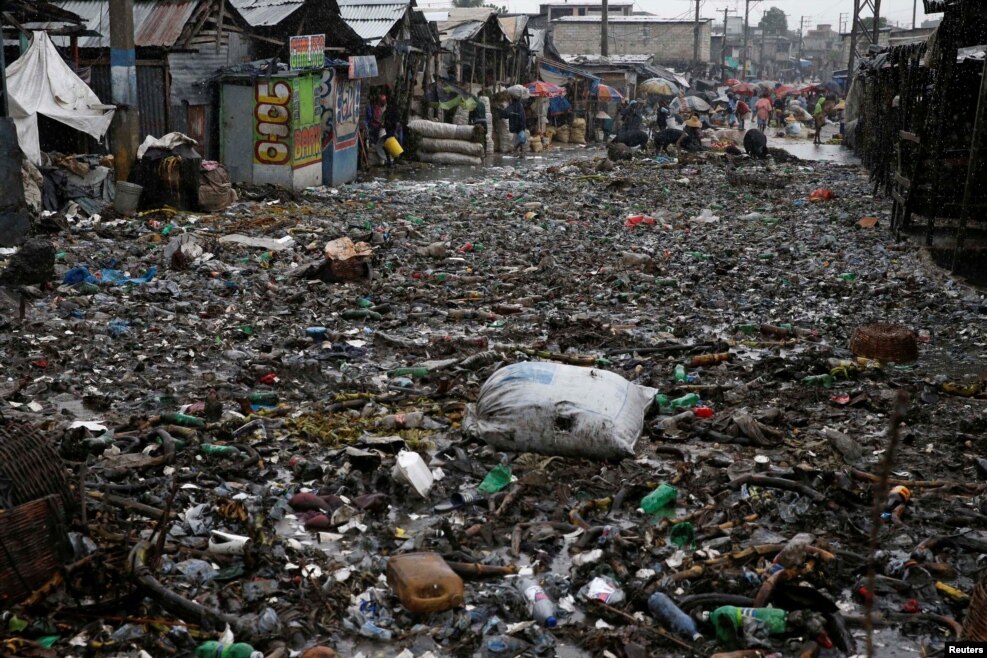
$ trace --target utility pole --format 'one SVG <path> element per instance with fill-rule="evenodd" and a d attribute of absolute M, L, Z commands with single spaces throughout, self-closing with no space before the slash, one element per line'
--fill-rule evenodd
<path fill-rule="evenodd" d="M 848 60 L 848 76 L 847 80 L 848 86 L 852 79 L 856 59 L 863 55 L 869 45 L 875 45 L 879 44 L 880 24 L 880 10 L 881 0 L 854 0 L 854 11 L 851 20 L 850 43 L 850 50 Z M 869 9 L 872 10 L 873 18 L 872 30 L 868 31 L 863 22 L 865 11 Z M 870 41 L 867 46 L 863 45 L 862 40 Z"/>
<path fill-rule="evenodd" d="M 800 84 L 803 80 L 802 69 L 802 61 L 804 46 L 804 28 L 805 20 L 811 17 L 802 16 L 800 20 L 799 37 L 799 43 L 797 59 L 798 77 Z"/>
<path fill-rule="evenodd" d="M 133 0 L 109 0 L 109 9 L 111 54 L 110 52 L 112 101 L 117 107 L 111 128 L 111 147 L 114 157 L 114 165 L 117 181 L 127 181 L 134 163 L 139 142 L 139 119 L 133 11 Z"/>
<path fill-rule="evenodd" d="M 727 8 L 723 8 L 724 20 L 724 28 L 720 59 L 721 71 L 721 81 L 724 85 L 727 79 L 726 70 L 727 33 L 727 18 L 729 12 L 734 11 Z"/>
<path fill-rule="evenodd" d="M 701 0 L 695 0 L 695 13 L 694 36 L 693 61 L 693 74 L 698 76 L 699 66 L 700 16 L 700 6 Z"/>
<path fill-rule="evenodd" d="M 917 4 L 918 0 L 913 0 L 913 13 L 912 30 L 916 30 L 917 20 Z"/>
<path fill-rule="evenodd" d="M 745 0 L 744 34 L 743 35 L 743 47 L 741 55 L 742 59 L 741 64 L 741 75 L 742 81 L 746 80 L 747 69 L 749 34 L 749 18 L 750 6 L 752 2 L 755 3 L 761 2 L 763 0 Z"/>
<path fill-rule="evenodd" d="M 608 0 L 602 0 L 601 23 L 601 42 L 600 53 L 602 57 L 608 57 Z"/>

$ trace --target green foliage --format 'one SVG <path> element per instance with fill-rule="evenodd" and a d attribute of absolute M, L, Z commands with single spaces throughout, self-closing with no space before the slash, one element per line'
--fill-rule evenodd
<path fill-rule="evenodd" d="M 765 14 L 759 23 L 759 27 L 763 30 L 765 34 L 778 35 L 783 35 L 787 33 L 788 29 L 787 18 L 784 11 L 776 7 L 771 7 Z"/>

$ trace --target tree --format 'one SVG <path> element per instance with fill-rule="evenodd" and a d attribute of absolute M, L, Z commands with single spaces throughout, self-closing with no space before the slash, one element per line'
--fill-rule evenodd
<path fill-rule="evenodd" d="M 874 18 L 872 17 L 866 17 L 861 19 L 863 26 L 868 30 L 873 30 Z M 883 16 L 879 18 L 879 28 L 883 28 L 887 27 L 887 18 Z"/>
<path fill-rule="evenodd" d="M 776 7 L 771 7 L 764 15 L 759 24 L 759 26 L 765 34 L 781 35 L 786 34 L 788 29 L 787 18 L 783 10 Z"/>

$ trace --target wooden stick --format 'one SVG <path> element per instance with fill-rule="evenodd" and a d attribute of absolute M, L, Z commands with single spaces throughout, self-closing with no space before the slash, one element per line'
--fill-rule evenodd
<path fill-rule="evenodd" d="M 738 489 L 745 484 L 751 484 L 764 487 L 781 489 L 796 492 L 809 497 L 817 502 L 821 502 L 825 500 L 825 496 L 811 488 L 800 483 L 785 479 L 768 476 L 749 474 L 745 474 L 729 482 L 727 486 L 731 489 Z"/>

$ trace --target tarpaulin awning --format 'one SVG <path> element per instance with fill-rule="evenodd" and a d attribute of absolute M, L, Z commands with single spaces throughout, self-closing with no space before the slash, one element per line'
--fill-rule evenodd
<path fill-rule="evenodd" d="M 363 56 L 349 56 L 348 76 L 350 80 L 359 79 L 372 78 L 378 76 L 378 67 L 375 55 L 365 55 Z"/>
<path fill-rule="evenodd" d="M 739 63 L 737 59 L 731 56 L 725 56 L 724 61 L 727 68 L 735 70 L 739 68 Z"/>
<path fill-rule="evenodd" d="M 20 147 L 31 162 L 40 165 L 41 157 L 38 129 L 38 114 L 45 116 L 100 139 L 108 130 L 116 106 L 103 104 L 92 90 L 66 64 L 45 32 L 35 31 L 30 48 L 6 69 L 8 93 L 11 101 L 10 114 L 16 126 Z"/>
<path fill-rule="evenodd" d="M 538 60 L 538 77 L 543 81 L 562 86 L 574 78 L 581 77 L 587 80 L 594 81 L 598 83 L 600 79 L 585 72 L 577 68 L 558 62 L 550 62 L 543 60 Z"/>

